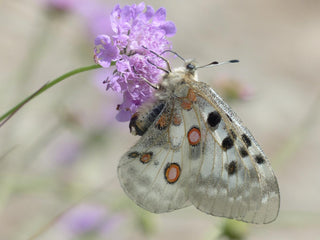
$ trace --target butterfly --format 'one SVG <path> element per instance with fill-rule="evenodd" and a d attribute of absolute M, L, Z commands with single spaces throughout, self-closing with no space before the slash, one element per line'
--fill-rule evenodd
<path fill-rule="evenodd" d="M 153 213 L 161 213 L 168 212 L 193 205 L 201 211 L 211 215 L 229 218 L 251 223 L 259 224 L 270 223 L 276 219 L 279 211 L 280 203 L 280 197 L 278 184 L 268 159 L 252 135 L 236 114 L 208 84 L 198 81 L 196 65 L 191 61 L 187 61 L 185 66 L 171 70 L 169 67 L 155 91 L 155 100 L 142 106 L 132 117 L 129 126 L 132 133 L 141 136 L 137 143 L 133 146 L 122 157 L 118 166 L 118 177 L 124 191 L 137 205 Z M 218 64 L 217 61 L 210 64 Z"/>

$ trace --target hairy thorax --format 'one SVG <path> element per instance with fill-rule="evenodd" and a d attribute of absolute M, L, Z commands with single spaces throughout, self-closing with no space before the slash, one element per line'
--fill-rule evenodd
<path fill-rule="evenodd" d="M 174 102 L 172 101 L 176 98 L 187 100 L 183 102 L 186 106 L 186 107 L 190 105 L 189 103 L 188 96 L 190 96 L 190 87 L 189 83 L 193 81 L 197 81 L 197 77 L 195 71 L 186 69 L 186 67 L 180 67 L 182 68 L 177 68 L 172 71 L 164 75 L 155 92 L 154 98 L 148 102 L 144 103 L 132 117 L 129 125 L 130 131 L 133 135 L 137 135 L 142 136 L 158 116 L 162 112 L 165 107 L 167 103 Z"/>
<path fill-rule="evenodd" d="M 181 67 L 181 68 L 174 69 L 173 71 L 165 75 L 159 85 L 159 90 L 156 91 L 155 96 L 157 100 L 164 100 L 168 98 L 177 97 L 179 98 L 184 97 L 187 95 L 189 87 L 189 83 L 192 81 L 197 81 L 197 76 L 195 72 L 193 71 L 186 71 L 185 67 Z"/>

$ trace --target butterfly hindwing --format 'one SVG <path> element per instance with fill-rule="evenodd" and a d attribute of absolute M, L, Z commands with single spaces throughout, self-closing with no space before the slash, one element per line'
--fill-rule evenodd
<path fill-rule="evenodd" d="M 172 104 L 166 106 L 145 133 L 139 140 L 121 159 L 118 168 L 118 174 L 122 187 L 130 198 L 138 205 L 149 211 L 157 213 L 173 211 L 191 204 L 187 202 L 188 198 L 188 194 L 185 188 L 188 171 L 181 171 L 181 169 L 187 161 L 183 161 L 182 142 L 183 139 L 174 131 L 184 127 L 182 119 L 178 126 L 174 126 L 170 124 L 174 111 Z M 169 136 L 170 131 L 175 132 L 175 140 L 171 140 L 176 143 L 176 147 L 172 148 Z M 178 132 L 184 135 L 184 131 Z"/>

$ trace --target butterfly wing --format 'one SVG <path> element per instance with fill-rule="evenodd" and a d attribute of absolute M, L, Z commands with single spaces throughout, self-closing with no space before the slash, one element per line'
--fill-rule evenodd
<path fill-rule="evenodd" d="M 162 111 L 139 140 L 128 152 L 124 154 L 120 161 L 118 168 L 118 174 L 121 185 L 128 196 L 139 206 L 151 212 L 158 213 L 167 212 L 182 208 L 191 204 L 188 202 L 187 183 L 189 176 L 189 171 L 183 166 L 187 163 L 182 146 L 182 142 L 184 138 L 184 126 L 182 118 L 178 127 L 171 123 L 175 111 L 174 102 L 167 102 Z M 170 132 L 176 137 L 169 139 Z M 177 123 L 177 119 L 175 119 L 175 125 Z"/>
<path fill-rule="evenodd" d="M 170 98 L 166 100 L 164 108 L 135 145 L 121 158 L 118 169 L 118 173 L 121 185 L 129 197 L 138 205 L 147 210 L 155 213 L 168 212 L 190 205 L 190 202 L 200 210 L 212 215 L 226 217 L 253 223 L 267 223 L 273 221 L 277 216 L 279 208 L 279 191 L 277 182 L 267 158 L 248 130 L 242 125 L 241 121 L 231 109 L 207 84 L 190 80 L 187 84 L 181 84 Z"/>
<path fill-rule="evenodd" d="M 200 161 L 200 165 L 195 161 L 191 161 L 192 177 L 193 181 L 190 185 L 189 194 L 189 200 L 200 210 L 209 214 L 230 218 L 252 223 L 265 223 L 272 222 L 277 217 L 280 203 L 280 198 L 278 184 L 270 164 L 262 150 L 251 134 L 248 129 L 243 126 L 241 120 L 221 98 L 205 83 L 192 81 L 189 86 L 196 92 L 197 100 L 193 105 L 193 109 L 200 120 L 200 125 L 202 137 L 202 143 Z"/>

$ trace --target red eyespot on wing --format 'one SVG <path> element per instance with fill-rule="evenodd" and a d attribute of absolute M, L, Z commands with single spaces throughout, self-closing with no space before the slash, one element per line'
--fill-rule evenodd
<path fill-rule="evenodd" d="M 165 169 L 165 177 L 168 183 L 172 184 L 176 182 L 179 179 L 181 171 L 180 166 L 176 163 L 168 163 L 168 164 Z"/>
<path fill-rule="evenodd" d="M 192 127 L 189 131 L 187 137 L 190 145 L 195 146 L 199 144 L 201 140 L 201 133 L 199 128 L 197 127 Z"/>
<path fill-rule="evenodd" d="M 140 158 L 140 161 L 144 164 L 149 162 L 152 158 L 153 153 L 151 152 L 147 152 L 149 153 L 143 153 Z"/>

